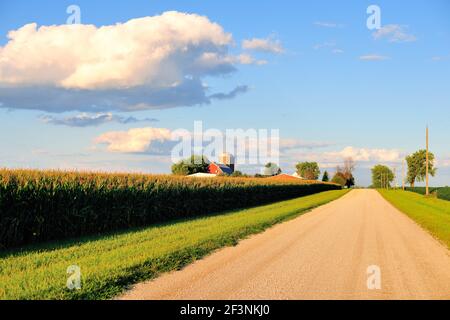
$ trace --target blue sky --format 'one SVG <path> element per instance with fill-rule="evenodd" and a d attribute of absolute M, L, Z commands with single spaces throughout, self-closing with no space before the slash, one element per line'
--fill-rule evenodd
<path fill-rule="evenodd" d="M 273 128 L 280 129 L 281 138 L 298 140 L 296 147 L 281 156 L 281 166 L 286 172 L 294 171 L 294 162 L 313 159 L 330 170 L 348 154 L 357 160 L 357 181 L 364 186 L 370 184 L 370 167 L 378 162 L 401 168 L 400 158 L 423 147 L 425 126 L 429 124 L 431 131 L 431 147 L 438 160 L 438 176 L 431 181 L 437 185 L 450 185 L 449 121 L 450 117 L 450 3 L 446 1 L 239 1 L 165 1 L 13 1 L 0 3 L 0 46 L 5 49 L 8 44 L 8 32 L 36 22 L 38 27 L 65 24 L 67 17 L 66 8 L 73 3 L 81 8 L 81 23 L 98 27 L 123 23 L 135 18 L 157 16 L 170 11 L 206 16 L 211 23 L 217 23 L 233 40 L 226 46 L 230 56 L 249 55 L 254 63 L 231 62 L 224 67 L 232 67 L 234 72 L 226 72 L 218 69 L 199 71 L 199 79 L 210 88 L 190 105 L 181 102 L 132 112 L 118 107 L 76 110 L 53 96 L 63 94 L 58 85 L 45 83 L 40 92 L 56 86 L 57 90 L 41 96 L 34 91 L 39 82 L 34 81 L 31 90 L 27 86 L 28 77 L 37 77 L 20 68 L 36 56 L 46 56 L 52 53 L 30 44 L 27 50 L 22 50 L 12 66 L 9 60 L 0 65 L 0 149 L 0 166 L 11 167 L 85 169 L 119 171 L 170 172 L 170 157 L 152 154 L 148 149 L 141 152 L 112 152 L 94 141 L 110 132 L 125 132 L 134 128 L 193 129 L 194 120 L 202 120 L 205 128 Z M 92 118 L 100 113 L 111 115 L 102 125 L 90 126 L 56 125 L 54 120 L 74 117 L 83 112 Z M 366 27 L 367 7 L 376 3 L 381 9 L 381 27 L 387 32 L 378 35 Z M 242 40 L 261 39 L 283 47 L 283 52 L 243 48 Z M 231 93 L 236 87 L 249 88 L 229 100 L 210 99 L 209 103 L 195 102 L 215 93 Z M 37 75 L 53 74 L 54 65 L 50 64 Z M 50 98 L 58 102 L 53 109 L 45 105 Z M 9 80 L 21 71 L 21 79 L 12 84 Z M 152 94 L 160 94 L 160 88 L 151 83 Z M 159 121 L 136 121 L 156 118 Z M 131 116 L 135 121 L 123 121 Z M 24 96 L 32 98 L 24 102 Z M 84 98 L 76 100 L 85 103 Z"/>

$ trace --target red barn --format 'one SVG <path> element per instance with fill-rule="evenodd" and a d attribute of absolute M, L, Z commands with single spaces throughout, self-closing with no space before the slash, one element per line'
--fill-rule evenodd
<path fill-rule="evenodd" d="M 213 163 L 210 164 L 208 168 L 208 173 L 213 174 L 219 175 L 222 174 L 230 175 L 233 174 L 233 170 L 229 167 L 223 164 L 218 164 L 213 162 Z"/>

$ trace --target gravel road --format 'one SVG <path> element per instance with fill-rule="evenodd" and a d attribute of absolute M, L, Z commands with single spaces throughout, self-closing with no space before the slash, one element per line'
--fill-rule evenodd
<path fill-rule="evenodd" d="M 415 223 L 388 203 L 375 190 L 355 190 L 341 198 L 290 221 L 276 226 L 263 233 L 242 241 L 235 247 L 223 249 L 179 271 L 166 274 L 152 281 L 138 284 L 119 299 L 210 299 L 214 300 L 243 299 L 450 299 L 450 251 Z"/>

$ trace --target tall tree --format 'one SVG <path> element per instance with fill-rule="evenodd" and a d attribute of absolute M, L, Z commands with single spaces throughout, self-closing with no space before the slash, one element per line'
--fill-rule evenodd
<path fill-rule="evenodd" d="M 296 165 L 297 173 L 302 177 L 309 180 L 316 180 L 318 179 L 320 174 L 320 170 L 317 162 L 301 162 Z"/>
<path fill-rule="evenodd" d="M 198 173 L 207 173 L 210 162 L 205 156 L 192 155 L 190 158 L 181 161 L 177 163 L 172 165 L 172 173 L 176 175 L 184 175 L 184 176 L 193 174 Z"/>
<path fill-rule="evenodd" d="M 349 157 L 344 160 L 344 165 L 342 169 L 342 174 L 346 181 L 346 183 L 345 185 L 349 188 L 353 187 L 355 184 L 355 180 L 353 174 L 354 169 L 355 171 L 355 163 L 353 159 L 354 158 Z"/>
<path fill-rule="evenodd" d="M 372 186 L 375 188 L 380 188 L 388 186 L 390 186 L 391 182 L 395 180 L 395 176 L 393 172 L 389 167 L 382 165 L 376 165 L 376 166 L 372 168 Z"/>
<path fill-rule="evenodd" d="M 327 171 L 325 171 L 323 175 L 322 180 L 324 182 L 329 182 L 329 175 Z"/>
<path fill-rule="evenodd" d="M 410 182 L 411 187 L 414 187 L 416 181 L 421 182 L 425 180 L 426 174 L 426 150 L 420 150 L 406 157 L 408 167 L 407 180 L 409 184 Z M 434 176 L 437 170 L 434 166 L 434 160 L 435 158 L 433 153 L 429 153 L 429 175 Z"/>
<path fill-rule="evenodd" d="M 343 187 L 345 186 L 347 181 L 345 177 L 343 176 L 342 172 L 337 171 L 333 177 L 331 181 L 332 182 L 342 186 Z"/>

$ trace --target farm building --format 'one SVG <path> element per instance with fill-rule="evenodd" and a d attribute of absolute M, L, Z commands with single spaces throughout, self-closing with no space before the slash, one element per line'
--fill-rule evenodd
<path fill-rule="evenodd" d="M 230 175 L 234 173 L 233 169 L 226 165 L 222 164 L 214 163 L 214 162 L 210 164 L 208 168 L 208 173 L 218 175 L 223 174 Z"/>
<path fill-rule="evenodd" d="M 219 161 L 220 163 L 228 167 L 232 170 L 232 174 L 235 170 L 235 160 L 234 156 L 228 153 L 224 153 L 220 156 Z"/>
<path fill-rule="evenodd" d="M 202 173 L 198 173 L 194 174 L 188 176 L 190 177 L 195 178 L 213 178 L 217 176 L 216 174 Z"/>
<path fill-rule="evenodd" d="M 282 174 L 277 175 L 269 178 L 269 179 L 278 180 L 285 180 L 283 181 L 290 180 L 303 180 L 305 179 L 301 177 L 296 173 L 295 173 L 292 175 L 282 173 Z"/>
<path fill-rule="evenodd" d="M 208 173 L 218 175 L 224 174 L 226 175 L 230 175 L 234 173 L 235 169 L 235 161 L 234 156 L 228 153 L 223 153 L 219 158 L 220 163 L 217 163 L 213 162 L 209 165 L 208 169 Z"/>

